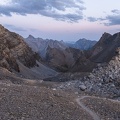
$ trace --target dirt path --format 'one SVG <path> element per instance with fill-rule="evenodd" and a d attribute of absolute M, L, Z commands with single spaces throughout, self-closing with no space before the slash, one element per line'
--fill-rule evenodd
<path fill-rule="evenodd" d="M 81 102 L 80 101 L 85 98 L 90 97 L 88 96 L 83 96 L 81 97 L 76 99 L 76 101 L 79 105 L 80 106 L 88 113 L 91 115 L 94 120 L 100 120 L 99 116 L 97 114 L 87 107 Z"/>
<path fill-rule="evenodd" d="M 81 96 L 81 97 L 76 99 L 76 101 L 80 107 L 82 107 L 85 111 L 91 115 L 94 120 L 100 120 L 100 117 L 93 111 L 89 108 L 84 105 L 81 101 L 82 99 L 87 98 L 94 98 L 101 99 L 99 97 L 91 96 Z M 107 100 L 108 100 L 115 103 L 117 102 L 120 103 L 120 101 L 116 100 L 109 99 L 105 98 L 101 98 Z"/>

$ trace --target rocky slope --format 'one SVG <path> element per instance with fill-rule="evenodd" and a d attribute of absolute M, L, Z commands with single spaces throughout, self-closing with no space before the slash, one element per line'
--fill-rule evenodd
<path fill-rule="evenodd" d="M 48 64 L 48 65 L 52 66 L 57 69 L 64 72 L 70 70 L 75 63 L 78 58 L 83 55 L 82 51 L 81 51 L 77 49 L 71 48 L 66 48 L 65 50 L 61 50 L 57 48 L 50 48 L 50 46 L 47 50 L 46 57 L 46 61 Z"/>
<path fill-rule="evenodd" d="M 15 33 L 11 32 L 3 27 L 4 26 L 0 25 L 0 66 L 4 67 L 10 70 L 13 69 L 17 71 L 19 71 L 19 69 L 16 59 L 17 59 L 26 66 L 28 67 L 32 67 L 36 65 L 36 60 L 37 56 L 36 55 L 31 49 L 32 48 L 29 48 L 25 42 L 24 42 L 22 37 Z"/>
<path fill-rule="evenodd" d="M 63 89 L 74 90 L 78 92 L 81 90 L 81 91 L 85 91 L 89 94 L 92 95 L 96 95 L 104 97 L 115 98 L 120 99 L 120 49 L 119 46 L 116 50 L 115 55 L 108 63 L 101 63 L 96 66 L 89 75 L 87 75 L 81 78 L 82 77 L 77 78 L 76 80 L 64 83 L 60 86 L 57 88 Z"/>
<path fill-rule="evenodd" d="M 112 35 L 108 33 L 104 33 L 98 43 L 92 48 L 90 52 L 91 52 L 91 56 L 90 57 L 91 61 L 102 63 L 103 62 L 109 62 L 111 59 L 115 54 L 115 52 L 116 48 L 120 46 L 120 33 L 115 33 L 117 34 Z"/>
<path fill-rule="evenodd" d="M 80 56 L 72 67 L 70 71 L 73 72 L 90 72 L 94 69 L 92 68 L 95 68 L 97 64 L 96 63 L 91 61 L 90 59 L 86 57 L 85 52 L 82 52 L 84 53 Z"/>
<path fill-rule="evenodd" d="M 41 78 L 41 74 L 46 73 L 47 73 L 50 75 L 54 74 L 56 73 L 52 70 L 46 67 L 37 61 L 40 61 L 40 57 L 37 53 L 33 52 L 31 48 L 25 43 L 23 37 L 15 33 L 11 32 L 5 28 L 1 25 L 0 26 L 0 67 L 2 67 L 8 69 L 10 71 L 15 72 L 16 70 L 16 75 L 18 71 L 20 75 L 21 74 L 22 77 L 32 76 L 32 78 L 36 78 L 37 75 L 37 79 L 40 78 Z M 31 69 L 34 68 L 36 69 Z M 45 74 L 43 75 L 45 76 Z M 46 76 L 48 75 L 46 74 Z"/>
<path fill-rule="evenodd" d="M 92 92 L 93 93 L 98 93 L 102 95 L 104 95 L 115 96 L 120 97 L 120 48 L 118 47 L 115 52 L 114 54 L 117 54 L 109 61 L 111 62 L 99 64 L 98 65 L 95 69 L 94 68 L 91 74 L 87 77 L 86 76 L 84 80 L 86 81 L 85 83 L 87 87 L 88 85 L 88 90 Z"/>
<path fill-rule="evenodd" d="M 95 63 L 95 65 L 93 68 L 93 70 L 91 69 L 92 72 L 88 75 L 83 78 L 79 78 L 73 81 L 74 82 L 69 82 L 65 84 L 62 85 L 64 86 L 60 86 L 66 89 L 67 88 L 72 89 L 77 88 L 82 90 L 86 90 L 89 94 L 93 94 L 110 97 L 114 97 L 119 98 L 120 96 L 120 43 L 119 45 L 120 37 L 120 33 L 115 33 L 117 34 L 112 35 L 105 33 L 97 44 L 96 44 L 92 50 L 91 62 L 88 58 L 88 60 L 92 63 L 87 64 L 86 69 L 89 69 L 93 62 L 94 63 L 99 61 L 95 61 L 94 62 L 92 60 L 100 60 L 99 63 Z M 100 59 L 95 58 L 93 59 L 93 56 L 97 56 L 97 55 L 101 55 L 97 57 Z M 76 65 L 76 66 L 80 64 L 80 63 Z"/>

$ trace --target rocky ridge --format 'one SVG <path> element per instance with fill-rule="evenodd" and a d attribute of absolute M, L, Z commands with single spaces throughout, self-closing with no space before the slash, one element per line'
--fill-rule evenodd
<path fill-rule="evenodd" d="M 39 58 L 31 49 L 24 41 L 22 37 L 19 35 L 13 32 L 11 32 L 3 27 L 4 26 L 0 25 L 0 66 L 6 68 L 10 70 L 12 70 L 12 69 L 19 72 L 19 67 L 17 63 L 17 59 L 18 60 L 23 64 L 28 67 L 32 67 L 38 64 L 36 64 L 36 59 Z"/>
<path fill-rule="evenodd" d="M 109 62 L 115 54 L 116 48 L 120 46 L 120 33 L 115 33 L 117 34 L 112 35 L 108 33 L 104 33 L 98 42 L 89 52 L 89 57 L 90 55 L 89 59 L 93 62 L 99 63 L 108 62 Z"/>
<path fill-rule="evenodd" d="M 49 47 L 52 48 L 56 48 L 60 50 L 64 50 L 68 47 L 62 42 L 64 41 L 60 41 L 49 39 L 36 38 L 31 35 L 30 35 L 25 39 L 24 39 L 27 44 L 32 48 L 32 50 L 40 54 L 40 55 L 43 59 L 46 58 L 46 54 L 47 50 Z"/>

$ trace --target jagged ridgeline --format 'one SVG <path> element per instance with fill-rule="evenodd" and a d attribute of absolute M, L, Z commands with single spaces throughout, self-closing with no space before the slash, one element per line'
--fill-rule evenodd
<path fill-rule="evenodd" d="M 28 67 L 32 67 L 36 65 L 36 60 L 38 57 L 35 52 L 32 51 L 30 47 L 28 47 L 28 46 L 24 41 L 23 37 L 22 37 L 19 35 L 13 32 L 11 32 L 5 28 L 1 25 L 0 26 L 0 66 L 6 68 L 11 71 L 14 70 L 19 72 L 19 67 L 17 63 L 17 60 L 23 64 Z"/>

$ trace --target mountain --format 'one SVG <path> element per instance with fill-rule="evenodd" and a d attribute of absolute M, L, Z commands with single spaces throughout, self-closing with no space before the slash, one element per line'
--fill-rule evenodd
<path fill-rule="evenodd" d="M 37 65 L 36 62 L 37 56 L 34 55 L 36 55 L 27 45 L 23 40 L 23 38 L 17 34 L 9 31 L 2 26 L 0 24 L 0 66 L 7 68 L 10 70 L 11 69 L 15 69 L 13 70 L 19 71 L 19 68 L 17 64 L 17 59 L 23 64 L 27 67 L 32 67 Z"/>
<path fill-rule="evenodd" d="M 63 71 L 63 72 L 67 71 L 72 68 L 73 64 L 74 65 L 78 58 L 82 56 L 83 54 L 83 52 L 77 49 L 73 48 L 67 48 L 64 50 L 63 50 L 56 48 L 52 48 L 48 47 L 46 55 L 46 61 L 48 64 L 48 65 L 52 66 L 58 70 Z"/>
<path fill-rule="evenodd" d="M 61 71 L 91 71 L 94 65 L 90 63 L 92 62 L 88 60 L 90 59 L 86 59 L 86 57 L 83 50 L 89 49 L 97 42 L 95 41 L 87 40 L 83 38 L 83 39 L 78 40 L 76 43 L 72 44 L 69 42 L 70 43 L 66 43 L 62 41 L 52 40 L 39 38 L 35 38 L 31 35 L 29 35 L 25 40 L 25 41 L 33 50 L 34 51 L 38 53 L 42 58 L 45 63 L 46 64 L 51 67 Z M 88 64 L 92 67 L 88 69 L 86 69 L 86 68 Z M 82 52 L 81 50 L 82 48 Z"/>
<path fill-rule="evenodd" d="M 90 57 L 91 61 L 99 63 L 108 62 L 109 62 L 116 53 L 115 54 L 116 49 L 120 46 L 120 33 L 115 33 L 117 34 L 112 35 L 108 33 L 104 33 L 98 42 L 90 51 Z"/>
<path fill-rule="evenodd" d="M 48 47 L 55 48 L 62 50 L 64 50 L 68 47 L 62 42 L 64 41 L 60 41 L 49 39 L 35 38 L 31 35 L 29 35 L 25 40 L 25 41 L 33 50 L 34 51 L 40 54 L 42 58 L 45 58 L 46 56 L 47 49 Z"/>
<path fill-rule="evenodd" d="M 115 51 L 118 46 L 120 46 L 120 42 L 119 41 L 120 37 L 119 33 L 112 35 L 108 33 L 104 33 L 98 42 L 96 43 L 96 41 L 91 41 L 84 39 L 80 40 L 76 42 L 76 48 L 78 44 L 83 44 L 81 45 L 85 47 L 83 49 L 87 49 L 89 45 L 91 45 L 95 44 L 92 48 L 84 51 L 84 50 L 83 51 L 73 48 L 67 47 L 67 45 L 65 45 L 63 41 L 49 40 L 44 40 L 40 38 L 34 38 L 33 36 L 29 36 L 27 39 L 27 41 L 31 47 L 35 50 L 35 48 L 37 48 L 36 52 L 38 51 L 39 54 L 43 56 L 41 57 L 44 58 L 45 63 L 50 66 L 61 71 L 65 71 L 78 72 L 76 71 L 83 72 L 89 72 L 99 63 L 109 62 L 115 54 Z M 40 47 L 35 47 L 38 46 Z M 75 56 L 77 57 L 74 57 Z"/>
<path fill-rule="evenodd" d="M 91 72 L 95 66 L 99 63 L 106 63 L 104 62 L 108 63 L 113 57 L 116 53 L 116 49 L 120 46 L 120 33 L 115 33 L 117 34 L 112 35 L 108 33 L 104 33 L 100 39 L 90 50 L 84 51 L 84 55 L 86 56 L 81 57 L 77 60 L 75 64 L 71 70 L 72 71 L 76 71 L 87 72 L 85 71 Z"/>
<path fill-rule="evenodd" d="M 120 98 L 120 32 L 113 35 L 112 35 L 108 33 L 104 33 L 96 45 L 90 50 L 87 51 L 91 52 L 91 54 L 90 58 L 84 57 L 81 58 L 81 57 L 77 60 L 75 65 L 72 67 L 71 71 L 71 75 L 68 75 L 69 79 L 69 80 L 73 80 L 73 78 L 69 77 L 70 76 L 74 76 L 74 79 L 77 75 L 75 76 L 73 75 L 77 74 L 72 72 L 75 72 L 83 74 L 89 72 L 87 76 L 86 74 L 82 79 L 79 75 L 79 78 L 76 79 L 76 81 L 71 81 L 66 83 L 61 86 L 61 89 L 65 89 L 78 88 L 78 90 L 86 90 L 87 93 L 95 95 L 95 94 L 103 97 L 116 98 Z M 59 78 L 59 80 L 61 76 L 61 79 L 63 75 L 62 74 Z"/>
<path fill-rule="evenodd" d="M 48 68 L 41 64 L 40 59 L 41 59 L 39 55 L 37 53 L 33 52 L 31 48 L 24 42 L 24 38 L 17 34 L 13 32 L 11 32 L 5 28 L 1 25 L 0 26 L 0 67 L 6 68 L 7 69 L 12 72 L 15 72 L 23 77 L 27 77 L 27 78 L 31 76 L 33 78 L 41 78 L 45 76 L 44 72 L 45 73 L 46 72 L 47 73 L 46 77 L 49 73 L 50 74 L 52 75 L 52 71 L 54 75 L 55 73 L 55 72 L 49 68 Z"/>
<path fill-rule="evenodd" d="M 66 45 L 65 44 L 63 41 L 52 40 L 46 39 L 45 40 L 41 38 L 34 38 L 33 36 L 29 35 L 28 38 L 25 39 L 26 43 L 33 49 L 33 51 L 37 52 L 41 57 L 42 55 L 42 58 L 45 63 L 46 64 L 51 67 L 57 70 L 62 71 L 64 72 L 69 70 L 75 63 L 78 58 L 82 55 L 82 51 L 78 50 L 80 49 L 71 48 Z"/>
<path fill-rule="evenodd" d="M 82 39 L 80 39 L 74 43 L 70 43 L 70 42 L 65 44 L 67 45 L 67 46 L 78 49 L 83 50 L 87 50 L 93 47 L 97 42 L 97 41 L 88 40 L 84 38 Z"/>

